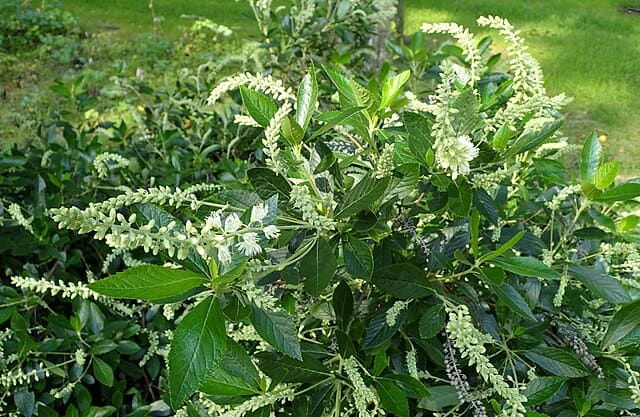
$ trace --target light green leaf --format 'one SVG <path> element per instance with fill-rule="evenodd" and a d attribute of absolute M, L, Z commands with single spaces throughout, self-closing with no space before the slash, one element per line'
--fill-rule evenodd
<path fill-rule="evenodd" d="M 404 112 L 402 117 L 404 126 L 407 131 L 407 144 L 416 161 L 424 166 L 428 166 L 426 158 L 428 151 L 432 149 L 434 141 L 430 134 L 433 121 L 424 116 L 417 113 L 408 112 Z"/>
<path fill-rule="evenodd" d="M 378 109 L 383 111 L 392 104 L 398 95 L 401 91 L 403 86 L 409 79 L 411 74 L 409 70 L 406 70 L 401 73 L 394 76 L 384 82 L 382 90 L 382 98 Z"/>
<path fill-rule="evenodd" d="M 311 135 L 310 139 L 317 137 L 324 134 L 330 130 L 334 127 L 338 125 L 342 125 L 345 121 L 349 119 L 356 114 L 363 111 L 364 107 L 358 106 L 345 109 L 339 112 L 331 112 L 331 117 L 326 120 L 324 125 L 316 131 Z M 323 113 L 324 116 L 328 113 Z"/>
<path fill-rule="evenodd" d="M 344 261 L 346 270 L 353 276 L 358 278 L 369 279 L 373 272 L 374 263 L 373 254 L 370 246 L 353 236 L 349 236 L 343 243 Z"/>
<path fill-rule="evenodd" d="M 101 359 L 97 357 L 93 357 L 92 361 L 93 363 L 93 374 L 96 379 L 102 384 L 109 387 L 113 386 L 114 380 L 114 375 L 113 370 L 110 365 Z"/>
<path fill-rule="evenodd" d="M 591 373 L 582 363 L 579 359 L 562 349 L 546 347 L 538 347 L 525 352 L 525 356 L 553 375 L 561 376 L 569 378 L 577 378 L 589 376 Z"/>
<path fill-rule="evenodd" d="M 299 271 L 302 277 L 306 278 L 304 285 L 305 290 L 313 296 L 319 296 L 330 282 L 337 267 L 337 261 L 329 244 L 323 237 L 319 237 L 312 248 L 304 257 L 300 263 Z"/>
<path fill-rule="evenodd" d="M 318 96 L 318 86 L 314 67 L 312 62 L 311 64 L 308 73 L 304 76 L 298 89 L 297 98 L 296 115 L 295 120 L 302 129 L 303 133 L 307 128 L 311 118 L 315 110 Z"/>
<path fill-rule="evenodd" d="M 525 230 L 519 232 L 497 249 L 485 255 L 480 258 L 479 263 L 482 263 L 496 258 L 500 256 L 510 249 L 515 245 L 523 238 L 527 231 Z"/>
<path fill-rule="evenodd" d="M 89 288 L 103 295 L 115 298 L 137 299 L 150 301 L 166 299 L 183 294 L 207 283 L 208 279 L 204 276 L 195 272 L 169 268 L 153 265 L 140 265 L 126 270 L 117 274 L 89 284 Z"/>
<path fill-rule="evenodd" d="M 389 180 L 389 176 L 379 180 L 367 175 L 360 180 L 356 185 L 347 192 L 343 200 L 337 205 L 335 218 L 339 219 L 349 217 L 367 208 L 370 208 L 378 199 L 382 197 L 387 187 Z"/>
<path fill-rule="evenodd" d="M 182 319 L 175 331 L 172 341 L 168 359 L 170 400 L 174 409 L 178 409 L 186 399 L 200 387 L 208 374 L 213 371 L 223 354 L 227 340 L 224 315 L 219 304 L 218 299 L 213 296 L 209 296 L 202 301 Z"/>
<path fill-rule="evenodd" d="M 593 199 L 597 201 L 604 202 L 627 201 L 640 196 L 640 182 L 636 179 L 634 179 L 618 185 L 604 192 L 600 195 Z"/>
<path fill-rule="evenodd" d="M 597 168 L 593 178 L 594 185 L 600 190 L 604 191 L 607 188 L 614 183 L 618 171 L 619 165 L 619 161 L 614 161 L 603 164 Z"/>
<path fill-rule="evenodd" d="M 271 119 L 277 111 L 277 106 L 270 98 L 263 94 L 249 89 L 243 86 L 240 86 L 240 91 L 244 105 L 251 116 L 260 126 L 265 127 L 269 125 Z"/>
<path fill-rule="evenodd" d="M 283 310 L 271 311 L 266 311 L 253 304 L 250 319 L 257 333 L 268 343 L 281 352 L 295 359 L 302 360 L 302 356 L 299 342 L 297 336 L 297 331 L 294 318 Z"/>
<path fill-rule="evenodd" d="M 301 142 L 304 136 L 304 132 L 297 122 L 290 117 L 285 117 L 282 122 L 281 129 L 283 139 L 285 139 L 289 145 L 294 146 L 298 146 Z"/>
<path fill-rule="evenodd" d="M 232 340 L 227 340 L 225 351 L 218 364 L 205 377 L 199 389 L 203 393 L 211 395 L 252 395 L 261 392 L 261 379 L 257 369 L 251 360 L 244 347 Z"/>
<path fill-rule="evenodd" d="M 593 183 L 594 177 L 602 157 L 602 151 L 598 136 L 594 130 L 589 137 L 587 137 L 583 146 L 580 166 L 581 176 L 581 181 L 589 183 Z"/>

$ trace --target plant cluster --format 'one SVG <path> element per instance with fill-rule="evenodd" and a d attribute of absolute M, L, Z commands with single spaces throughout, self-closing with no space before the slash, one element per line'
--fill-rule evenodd
<path fill-rule="evenodd" d="M 571 147 L 560 132 L 565 96 L 548 97 L 540 68 L 509 21 L 489 15 L 477 22 L 501 33 L 508 45 L 509 61 L 502 69 L 487 37 L 478 43 L 469 30 L 454 23 L 426 25 L 408 43 L 388 42 L 396 62 L 368 75 L 357 62 L 324 56 L 317 44 L 324 23 L 357 57 L 366 46 L 347 37 L 349 24 L 373 24 L 370 14 L 384 9 L 381 2 L 352 2 L 297 2 L 292 10 L 272 9 L 268 1 L 251 2 L 264 37 L 272 41 L 260 54 L 253 47 L 222 62 L 183 72 L 171 89 L 155 91 L 142 80 L 119 79 L 114 95 L 139 97 L 127 103 L 128 117 L 108 123 L 92 107 L 96 104 L 82 88 L 59 88 L 83 120 L 74 123 L 58 121 L 40 129 L 41 140 L 25 150 L 10 147 L 0 156 L 2 233 L 0 257 L 6 279 L 0 289 L 0 322 L 12 325 L 0 333 L 2 412 L 26 416 L 358 416 L 612 416 L 637 414 L 640 407 L 638 347 L 640 257 L 635 210 L 640 181 L 616 182 L 617 162 L 605 162 L 597 135 L 585 139 L 576 180 L 561 161 Z M 263 57 L 264 72 L 244 72 L 219 79 L 225 65 L 244 64 Z M 432 54 L 425 46 L 425 36 L 438 33 L 454 39 Z M 225 36 L 212 22 L 198 21 L 197 36 Z M 307 70 L 286 71 L 281 57 L 305 58 Z M 353 77 L 339 69 L 354 64 Z M 366 27 L 351 34 L 364 37 Z"/>

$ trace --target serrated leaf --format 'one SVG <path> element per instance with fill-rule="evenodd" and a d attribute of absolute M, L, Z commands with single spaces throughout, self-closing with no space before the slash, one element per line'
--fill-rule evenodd
<path fill-rule="evenodd" d="M 393 326 L 389 326 L 386 321 L 387 311 L 389 309 L 378 311 L 371 319 L 366 329 L 363 347 L 368 349 L 377 347 L 383 344 L 393 337 L 398 330 L 404 323 L 407 318 L 407 310 L 402 310 L 398 316 Z"/>
<path fill-rule="evenodd" d="M 265 201 L 277 193 L 279 201 L 284 202 L 289 201 L 291 187 L 285 178 L 266 168 L 253 168 L 247 171 L 247 175 L 250 182 L 256 192 Z"/>
<path fill-rule="evenodd" d="M 401 389 L 406 396 L 410 398 L 419 399 L 430 397 L 431 394 L 422 382 L 406 374 L 388 374 L 378 379 L 381 380 L 391 380 L 397 387 Z"/>
<path fill-rule="evenodd" d="M 548 347 L 539 347 L 525 351 L 525 356 L 548 372 L 554 375 L 570 378 L 578 378 L 591 375 L 591 373 L 576 357 L 561 349 Z"/>
<path fill-rule="evenodd" d="M 522 317 L 536 322 L 537 320 L 523 296 L 511 285 L 505 282 L 501 285 L 495 285 L 489 281 L 488 283 L 492 291 L 497 295 L 500 302 L 506 306 L 512 311 L 518 314 Z"/>
<path fill-rule="evenodd" d="M 597 168 L 593 178 L 594 185 L 600 190 L 604 191 L 607 188 L 614 183 L 618 171 L 619 165 L 619 161 L 614 161 L 603 164 Z"/>
<path fill-rule="evenodd" d="M 425 271 L 412 264 L 392 264 L 374 271 L 372 278 L 372 283 L 385 292 L 398 298 L 405 299 L 416 299 L 424 297 L 431 294 L 430 288 Z"/>
<path fill-rule="evenodd" d="M 141 299 L 149 301 L 160 300 L 186 293 L 191 290 L 207 283 L 208 279 L 204 276 L 195 272 L 175 269 L 152 265 L 140 265 L 126 270 L 117 274 L 89 284 L 90 289 L 104 295 L 115 298 Z"/>
<path fill-rule="evenodd" d="M 342 125 L 345 121 L 351 118 L 358 113 L 363 112 L 364 107 L 357 106 L 341 110 L 340 112 L 335 113 L 331 112 L 331 117 L 327 120 L 325 120 L 325 124 L 311 135 L 310 139 L 317 137 L 324 134 L 330 130 L 334 127 L 338 125 Z"/>
<path fill-rule="evenodd" d="M 312 62 L 311 64 L 308 73 L 304 76 L 298 89 L 297 98 L 296 115 L 295 119 L 297 123 L 302 129 L 304 131 L 306 131 L 316 106 L 318 94 L 318 86 L 314 67 Z"/>
<path fill-rule="evenodd" d="M 243 86 L 240 86 L 240 91 L 243 103 L 251 116 L 260 126 L 265 127 L 269 125 L 271 119 L 277 111 L 277 106 L 268 96 L 253 90 L 251 90 Z"/>
<path fill-rule="evenodd" d="M 298 146 L 301 142 L 304 136 L 304 132 L 297 122 L 290 117 L 285 117 L 282 122 L 281 126 L 282 138 L 291 146 Z"/>
<path fill-rule="evenodd" d="M 428 165 L 426 159 L 427 152 L 432 149 L 434 141 L 430 133 L 433 122 L 426 117 L 417 113 L 408 112 L 404 112 L 402 117 L 404 126 L 408 134 L 407 141 L 408 146 L 411 152 L 417 161 L 423 165 Z"/>
<path fill-rule="evenodd" d="M 522 393 L 527 399 L 527 405 L 532 406 L 543 403 L 554 395 L 560 390 L 567 380 L 566 378 L 554 376 L 552 377 L 537 377 L 527 383 L 526 390 Z"/>
<path fill-rule="evenodd" d="M 548 279 L 557 279 L 561 276 L 559 273 L 548 266 L 538 259 L 532 257 L 516 256 L 501 256 L 492 260 L 492 262 L 504 269 L 515 274 L 524 276 Z"/>
<path fill-rule="evenodd" d="M 476 209 L 488 220 L 493 224 L 497 226 L 499 224 L 500 216 L 500 210 L 495 201 L 485 190 L 481 189 L 475 189 L 473 193 L 473 199 Z"/>
<path fill-rule="evenodd" d="M 300 263 L 299 271 L 302 277 L 306 279 L 304 285 L 305 291 L 314 296 L 318 297 L 329 284 L 337 268 L 337 261 L 329 244 L 324 237 L 319 237 L 311 249 L 302 259 Z"/>
<path fill-rule="evenodd" d="M 271 352 L 261 352 L 254 355 L 258 360 L 260 368 L 263 372 L 273 380 L 286 383 L 311 383 L 321 381 L 331 377 L 332 373 L 323 363 L 306 354 L 299 360 L 287 357 Z"/>
<path fill-rule="evenodd" d="M 252 303 L 250 319 L 257 333 L 268 343 L 279 351 L 295 359 L 302 360 L 302 356 L 299 342 L 297 336 L 297 331 L 295 321 L 290 315 L 283 310 L 269 311 L 264 310 Z"/>
<path fill-rule="evenodd" d="M 597 296 L 602 298 L 612 303 L 624 303 L 631 300 L 625 289 L 619 281 L 605 273 L 598 271 L 594 268 L 590 268 L 572 265 L 568 269 L 569 274 L 580 281 Z"/>
<path fill-rule="evenodd" d="M 507 148 L 503 156 L 504 160 L 519 154 L 536 148 L 545 142 L 559 129 L 562 124 L 563 120 L 555 120 L 555 121 L 547 123 L 538 131 L 526 134 L 521 136 L 512 144 Z"/>
<path fill-rule="evenodd" d="M 181 320 L 175 331 L 168 357 L 170 402 L 173 408 L 178 409 L 186 399 L 198 389 L 209 373 L 213 370 L 223 354 L 227 340 L 224 316 L 217 298 L 210 296 L 202 301 Z"/>
<path fill-rule="evenodd" d="M 443 305 L 435 305 L 426 309 L 422 314 L 419 323 L 418 328 L 420 336 L 424 339 L 428 339 L 434 337 L 440 333 L 445 325 L 446 317 Z"/>
<path fill-rule="evenodd" d="M 219 362 L 205 377 L 199 389 L 203 393 L 211 395 L 252 395 L 261 392 L 261 379 L 257 369 L 251 360 L 244 347 L 240 345 L 232 340 L 227 340 L 225 351 Z"/>
<path fill-rule="evenodd" d="M 369 279 L 373 272 L 374 263 L 373 254 L 370 246 L 353 236 L 349 236 L 343 243 L 343 248 L 345 268 L 351 275 L 358 278 Z"/>
<path fill-rule="evenodd" d="M 114 380 L 114 375 L 113 370 L 110 365 L 101 359 L 97 357 L 93 357 L 92 361 L 93 363 L 93 374 L 96 379 L 102 384 L 109 387 L 113 386 Z"/>
<path fill-rule="evenodd" d="M 594 200 L 602 202 L 606 202 L 627 201 L 640 196 L 640 183 L 637 179 L 635 180 L 631 180 L 624 183 L 618 185 L 604 192 L 598 196 L 593 198 Z"/>
<path fill-rule="evenodd" d="M 636 300 L 623 306 L 613 317 L 610 322 L 602 342 L 605 347 L 623 340 L 635 330 L 640 327 L 640 300 Z"/>
<path fill-rule="evenodd" d="M 406 70 L 392 77 L 384 82 L 382 89 L 382 96 L 380 104 L 378 109 L 383 111 L 393 103 L 400 92 L 401 92 L 404 85 L 409 79 L 411 74 L 409 70 Z"/>
<path fill-rule="evenodd" d="M 335 218 L 340 219 L 345 218 L 353 215 L 367 208 L 370 208 L 377 200 L 383 196 L 389 182 L 389 176 L 379 180 L 371 177 L 370 175 L 366 175 L 352 188 L 346 193 L 344 199 L 340 202 L 336 208 L 336 213 Z"/>
<path fill-rule="evenodd" d="M 347 324 L 351 319 L 354 309 L 354 301 L 351 289 L 343 280 L 336 287 L 333 294 L 332 301 L 337 323 L 340 328 L 346 328 Z"/>
<path fill-rule="evenodd" d="M 587 137 L 583 146 L 580 165 L 581 179 L 583 182 L 592 183 L 597 169 L 600 163 L 602 156 L 602 151 L 598 136 L 594 130 L 589 137 Z"/>
<path fill-rule="evenodd" d="M 382 379 L 376 380 L 375 387 L 376 385 L 376 390 L 380 398 L 380 401 L 385 411 L 390 412 L 399 417 L 409 417 L 409 407 L 407 398 L 403 391 L 394 384 L 394 382 L 387 380 Z"/>
<path fill-rule="evenodd" d="M 14 391 L 14 402 L 18 411 L 25 417 L 31 417 L 35 410 L 35 394 L 25 388 Z"/>

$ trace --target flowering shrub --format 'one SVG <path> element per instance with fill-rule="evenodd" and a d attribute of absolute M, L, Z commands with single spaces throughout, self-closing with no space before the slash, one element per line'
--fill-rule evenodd
<path fill-rule="evenodd" d="M 139 251 L 159 256 L 162 261 L 136 266 L 88 285 L 89 290 L 106 297 L 142 300 L 182 311 L 167 357 L 166 400 L 179 415 L 375 416 L 384 414 L 405 417 L 413 415 L 594 416 L 635 415 L 640 407 L 636 348 L 638 329 L 636 215 L 630 213 L 640 192 L 638 180 L 616 183 L 617 163 L 604 161 L 597 136 L 588 136 L 582 149 L 579 179 L 570 180 L 560 159 L 569 147 L 559 131 L 564 96 L 547 97 L 540 68 L 507 20 L 491 16 L 477 20 L 504 35 L 510 56 L 507 73 L 493 73 L 487 55 L 468 30 L 455 24 L 423 25 L 422 32 L 450 34 L 460 44 L 460 58 L 442 58 L 436 94 L 425 98 L 405 90 L 411 72 L 388 73 L 361 83 L 326 65 L 319 74 L 312 66 L 295 91 L 267 76 L 245 74 L 222 81 L 208 99 L 211 105 L 233 90 L 238 90 L 246 113 L 234 122 L 263 130 L 262 145 L 253 162 L 231 180 L 179 189 L 151 188 L 128 192 L 84 208 L 64 207 L 50 211 L 61 227 L 94 234 L 117 252 Z"/>

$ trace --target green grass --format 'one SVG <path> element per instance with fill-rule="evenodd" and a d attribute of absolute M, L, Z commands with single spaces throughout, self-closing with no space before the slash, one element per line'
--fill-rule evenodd
<path fill-rule="evenodd" d="M 479 34 L 489 33 L 479 29 L 475 23 L 477 16 L 493 14 L 507 18 L 518 28 L 522 30 L 521 36 L 525 38 L 532 54 L 540 61 L 546 76 L 548 91 L 552 94 L 563 92 L 575 99 L 567 108 L 567 120 L 564 131 L 573 141 L 579 141 L 589 132 L 594 129 L 608 137 L 605 145 L 610 156 L 621 161 L 622 174 L 630 175 L 640 173 L 640 159 L 633 150 L 640 142 L 640 16 L 629 15 L 619 12 L 622 5 L 640 6 L 639 0 L 538 0 L 529 2 L 500 0 L 405 0 L 405 31 L 409 33 L 418 29 L 423 22 L 454 21 L 464 25 Z M 495 41 L 500 37 L 493 33 Z"/>
<path fill-rule="evenodd" d="M 253 18 L 251 10 L 246 1 L 224 0 L 154 0 L 155 15 L 160 18 L 158 28 L 163 33 L 172 38 L 179 37 L 193 21 L 182 17 L 192 15 L 203 16 L 221 24 L 225 24 L 233 30 L 246 34 L 253 35 L 257 33 L 257 29 L 253 25 Z M 90 32 L 105 30 L 113 31 L 122 36 L 130 36 L 145 32 L 153 32 L 154 28 L 148 0 L 62 0 L 62 7 L 78 16 L 82 26 Z"/>

